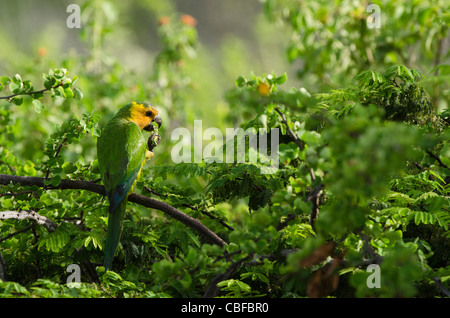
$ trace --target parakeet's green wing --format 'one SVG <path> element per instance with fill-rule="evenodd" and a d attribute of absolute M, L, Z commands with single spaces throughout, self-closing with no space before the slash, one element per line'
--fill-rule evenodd
<path fill-rule="evenodd" d="M 128 122 L 124 123 L 119 120 L 112 120 L 105 128 L 101 136 L 98 141 L 98 153 L 99 167 L 110 204 L 110 212 L 113 213 L 122 200 L 126 197 L 136 179 L 144 160 L 146 147 L 145 140 L 139 127 L 133 123 Z"/>

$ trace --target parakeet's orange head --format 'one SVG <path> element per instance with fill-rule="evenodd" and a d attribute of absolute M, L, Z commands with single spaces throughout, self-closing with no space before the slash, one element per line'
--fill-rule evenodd
<path fill-rule="evenodd" d="M 129 110 L 129 119 L 138 125 L 142 129 L 150 131 L 153 129 L 152 123 L 153 121 L 157 123 L 159 128 L 162 122 L 157 110 L 152 106 L 148 103 L 144 102 L 131 102 Z"/>

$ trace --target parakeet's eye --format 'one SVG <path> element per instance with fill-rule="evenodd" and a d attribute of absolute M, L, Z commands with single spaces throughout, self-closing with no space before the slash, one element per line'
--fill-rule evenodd
<path fill-rule="evenodd" d="M 147 111 L 146 114 L 146 116 L 150 117 L 154 114 L 150 111 Z"/>

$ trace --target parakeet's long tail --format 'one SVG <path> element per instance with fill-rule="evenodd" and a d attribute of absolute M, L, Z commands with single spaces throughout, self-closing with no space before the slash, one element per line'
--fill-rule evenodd
<path fill-rule="evenodd" d="M 120 239 L 122 228 L 122 224 L 125 214 L 126 210 L 127 198 L 124 198 L 114 211 L 109 213 L 108 224 L 107 237 L 106 241 L 105 254 L 104 262 L 105 270 L 109 270 L 112 268 L 112 264 L 115 254 L 116 249 L 118 245 Z"/>

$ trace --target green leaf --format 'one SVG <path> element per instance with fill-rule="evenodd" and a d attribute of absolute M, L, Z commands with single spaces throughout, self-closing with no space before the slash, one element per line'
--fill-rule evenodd
<path fill-rule="evenodd" d="M 322 137 L 318 132 L 314 131 L 306 131 L 301 135 L 300 139 L 307 143 L 307 144 L 314 145 L 321 144 L 322 142 Z"/>
<path fill-rule="evenodd" d="M 196 237 L 198 236 L 196 236 L 189 231 L 186 231 L 186 232 L 190 238 L 195 244 L 197 247 L 201 247 L 201 244 L 198 238 Z"/>
<path fill-rule="evenodd" d="M 59 185 L 61 181 L 61 176 L 57 175 L 53 177 L 53 178 L 45 180 L 44 183 L 46 185 L 50 185 L 55 187 Z"/>
<path fill-rule="evenodd" d="M 58 86 L 57 89 L 57 91 L 55 91 L 55 95 L 59 95 L 65 98 L 66 98 L 66 94 L 64 88 L 62 86 Z M 56 93 L 59 92 L 59 94 Z"/>
<path fill-rule="evenodd" d="M 13 104 L 17 105 L 21 105 L 23 102 L 23 98 L 18 96 L 14 96 L 16 97 L 12 97 L 10 100 Z"/>
<path fill-rule="evenodd" d="M 44 74 L 44 87 L 47 89 L 51 89 L 54 85 L 56 82 L 56 81 L 53 77 L 49 77 L 49 76 Z"/>
<path fill-rule="evenodd" d="M 35 93 L 31 95 L 33 99 L 37 99 L 42 98 L 44 94 L 42 93 L 44 92 L 38 92 L 36 93 Z"/>
<path fill-rule="evenodd" d="M 414 216 L 414 221 L 416 225 L 420 224 L 421 222 L 421 212 L 417 211 Z"/>
<path fill-rule="evenodd" d="M 14 295 L 21 294 L 26 295 L 28 296 L 30 294 L 28 290 L 24 287 L 18 283 L 14 282 L 4 282 L 0 287 L 0 292 L 3 287 L 3 294 L 8 295 Z M 0 282 L 1 284 L 1 280 Z"/>
<path fill-rule="evenodd" d="M 8 198 L 4 200 L 1 205 L 4 209 L 9 209 L 12 205 L 11 199 L 9 198 Z"/>
<path fill-rule="evenodd" d="M 70 87 L 68 87 L 64 89 L 65 94 L 66 98 L 70 98 L 74 97 L 74 94 Z"/>
<path fill-rule="evenodd" d="M 239 76 L 235 81 L 236 86 L 239 87 L 244 87 L 246 83 L 246 79 L 242 76 Z"/>
<path fill-rule="evenodd" d="M 73 97 L 77 100 L 81 100 L 83 98 L 83 94 L 81 90 L 77 88 L 73 88 Z"/>
<path fill-rule="evenodd" d="M 60 230 L 58 230 L 54 232 L 41 239 L 38 244 L 38 248 L 40 249 L 44 247 L 48 250 L 56 253 L 60 251 L 70 240 L 70 236 L 66 231 Z"/>
<path fill-rule="evenodd" d="M 54 75 L 53 73 L 53 77 L 57 79 L 58 80 L 60 80 L 64 79 L 67 74 L 67 70 L 63 68 L 64 69 L 59 69 L 55 70 Z"/>
<path fill-rule="evenodd" d="M 65 174 L 69 174 L 75 172 L 77 169 L 77 167 L 71 163 L 69 162 L 65 162 L 62 166 L 62 170 Z"/>
<path fill-rule="evenodd" d="M 404 74 L 406 78 L 412 81 L 414 81 L 414 77 L 411 71 L 406 67 L 402 65 L 401 67 L 400 65 L 400 68 L 402 72 L 402 74 Z"/>
<path fill-rule="evenodd" d="M 293 142 L 288 143 L 290 144 L 284 144 L 284 143 L 279 146 L 279 151 L 281 160 L 284 161 L 288 160 L 292 160 L 298 157 L 299 153 L 299 149 L 297 145 Z"/>
<path fill-rule="evenodd" d="M 22 79 L 20 75 L 18 74 L 17 74 L 12 78 L 12 82 L 17 83 L 21 83 L 22 81 Z"/>
<path fill-rule="evenodd" d="M 20 94 L 23 88 L 23 83 L 21 82 L 16 82 L 12 81 L 9 85 L 9 87 L 10 91 L 14 94 Z"/>
<path fill-rule="evenodd" d="M 25 81 L 23 81 L 23 87 L 26 92 L 28 92 L 32 91 L 33 87 L 31 83 L 31 81 L 27 80 Z"/>
<path fill-rule="evenodd" d="M 293 62 L 300 54 L 300 52 L 296 45 L 291 45 L 287 50 L 287 57 L 289 61 L 289 62 Z"/>
<path fill-rule="evenodd" d="M 100 137 L 101 133 L 101 129 L 97 128 L 94 128 L 93 132 L 92 130 L 92 135 L 96 137 Z"/>
<path fill-rule="evenodd" d="M 7 85 L 11 82 L 11 79 L 7 76 L 0 76 L 0 83 L 1 83 L 6 86 Z"/>
<path fill-rule="evenodd" d="M 279 84 L 284 84 L 282 83 L 286 82 L 287 78 L 287 74 L 285 72 L 284 74 L 280 76 L 275 79 L 275 83 L 281 85 Z"/>
<path fill-rule="evenodd" d="M 38 113 L 40 113 L 44 108 L 44 106 L 40 100 L 34 99 L 32 102 L 35 107 L 35 111 Z"/>

